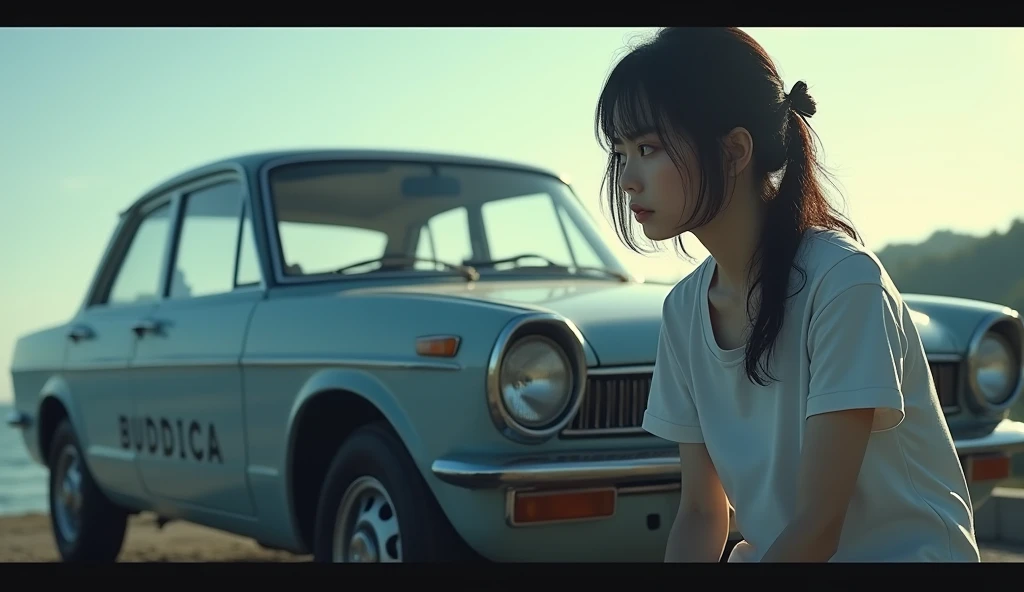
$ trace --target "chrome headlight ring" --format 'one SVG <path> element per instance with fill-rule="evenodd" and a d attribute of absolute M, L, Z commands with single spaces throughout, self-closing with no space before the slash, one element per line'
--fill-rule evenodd
<path fill-rule="evenodd" d="M 1003 312 L 990 315 L 979 324 L 969 342 L 966 359 L 966 383 L 969 389 L 971 402 L 979 409 L 991 413 L 1002 412 L 1012 406 L 1020 397 L 1024 383 L 1024 324 L 1017 312 Z"/>
<path fill-rule="evenodd" d="M 548 313 L 530 313 L 513 318 L 498 335 L 489 359 L 486 376 L 486 396 L 490 414 L 496 428 L 506 437 L 514 441 L 527 444 L 539 444 L 558 434 L 575 416 L 581 404 L 586 382 L 587 371 L 583 337 L 577 327 L 569 320 L 559 315 Z M 559 384 L 565 393 L 563 400 L 554 400 L 549 396 L 547 402 L 537 399 L 538 407 L 546 407 L 548 415 L 532 421 L 517 418 L 506 402 L 506 398 L 520 396 L 531 388 L 539 389 L 542 398 L 544 388 L 558 388 Z M 525 348 L 533 348 L 533 356 L 524 354 L 519 360 L 533 359 L 537 364 L 535 372 L 509 373 L 506 364 Z M 564 364 L 565 376 L 558 376 L 557 365 Z M 541 415 L 545 411 L 532 410 Z"/>

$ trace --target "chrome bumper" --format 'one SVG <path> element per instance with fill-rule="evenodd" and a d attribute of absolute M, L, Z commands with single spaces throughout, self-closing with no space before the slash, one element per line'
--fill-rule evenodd
<path fill-rule="evenodd" d="M 6 422 L 9 427 L 22 429 L 31 425 L 31 418 L 25 413 L 17 411 L 12 411 L 7 415 Z"/>
<path fill-rule="evenodd" d="M 680 477 L 678 452 L 674 447 L 621 452 L 603 452 L 569 453 L 500 459 L 475 457 L 437 459 L 432 465 L 434 476 L 446 483 L 471 490 L 543 487 L 572 487 L 610 485 L 622 487 L 634 485 L 677 482 Z M 1011 454 L 1024 452 L 1024 423 L 1005 419 L 990 433 L 982 437 L 954 440 L 959 455 L 967 455 L 1000 452 Z"/>
<path fill-rule="evenodd" d="M 449 484 L 468 489 L 487 489 L 611 485 L 621 486 L 625 485 L 678 480 L 680 474 L 678 451 L 672 448 L 622 452 L 600 452 L 523 457 L 498 460 L 468 457 L 440 459 L 433 462 L 432 471 L 441 480 Z"/>
<path fill-rule="evenodd" d="M 975 438 L 968 438 L 954 439 L 957 452 L 962 455 L 978 454 L 999 452 L 1010 454 L 1024 452 L 1024 423 L 1004 418 L 989 434 Z"/>

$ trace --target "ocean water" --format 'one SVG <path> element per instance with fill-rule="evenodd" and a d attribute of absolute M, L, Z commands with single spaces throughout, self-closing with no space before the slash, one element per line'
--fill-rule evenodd
<path fill-rule="evenodd" d="M 0 515 L 17 515 L 36 512 L 48 513 L 47 493 L 48 470 L 35 462 L 29 457 L 20 431 L 9 427 L 4 423 L 0 423 Z M 0 403 L 0 419 L 5 419 L 12 409 L 9 403 Z"/>

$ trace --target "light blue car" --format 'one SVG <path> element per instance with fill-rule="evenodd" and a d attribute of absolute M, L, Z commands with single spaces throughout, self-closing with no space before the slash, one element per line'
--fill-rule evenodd
<path fill-rule="evenodd" d="M 323 561 L 358 562 L 475 559 L 502 561 L 660 561 L 678 502 L 677 448 L 640 429 L 656 351 L 662 302 L 671 286 L 638 282 L 615 256 L 568 185 L 549 171 L 503 162 L 446 155 L 375 151 L 296 151 L 237 157 L 194 169 L 151 190 L 124 212 L 79 310 L 65 325 L 40 330 L 17 340 L 12 369 L 16 409 L 7 422 L 22 430 L 30 456 L 50 469 L 50 505 L 56 542 L 63 560 L 114 561 L 121 550 L 128 514 L 144 511 L 208 526 Z M 1024 425 L 1007 420 L 1008 409 L 1022 393 L 1022 325 L 1016 312 L 995 304 L 907 295 L 916 312 L 939 392 L 978 506 L 1008 473 L 1008 455 L 1024 448 Z"/>

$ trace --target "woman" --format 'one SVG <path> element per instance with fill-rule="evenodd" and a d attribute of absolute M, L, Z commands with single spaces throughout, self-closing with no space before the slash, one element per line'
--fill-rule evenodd
<path fill-rule="evenodd" d="M 743 539 L 731 552 L 729 561 L 980 561 L 967 485 L 935 392 L 922 343 L 905 304 L 877 258 L 859 243 L 856 233 L 830 206 L 819 179 L 808 119 L 817 110 L 805 84 L 798 81 L 787 95 L 773 62 L 751 37 L 736 28 L 667 28 L 620 60 L 608 79 L 597 108 L 597 129 L 612 151 L 607 180 L 613 215 L 624 242 L 639 251 L 630 234 L 632 214 L 649 240 L 666 241 L 691 231 L 712 255 L 673 288 L 664 303 L 662 329 L 644 429 L 678 444 L 682 471 L 680 504 L 667 543 L 665 561 L 719 561 L 728 537 L 730 501 Z"/>

